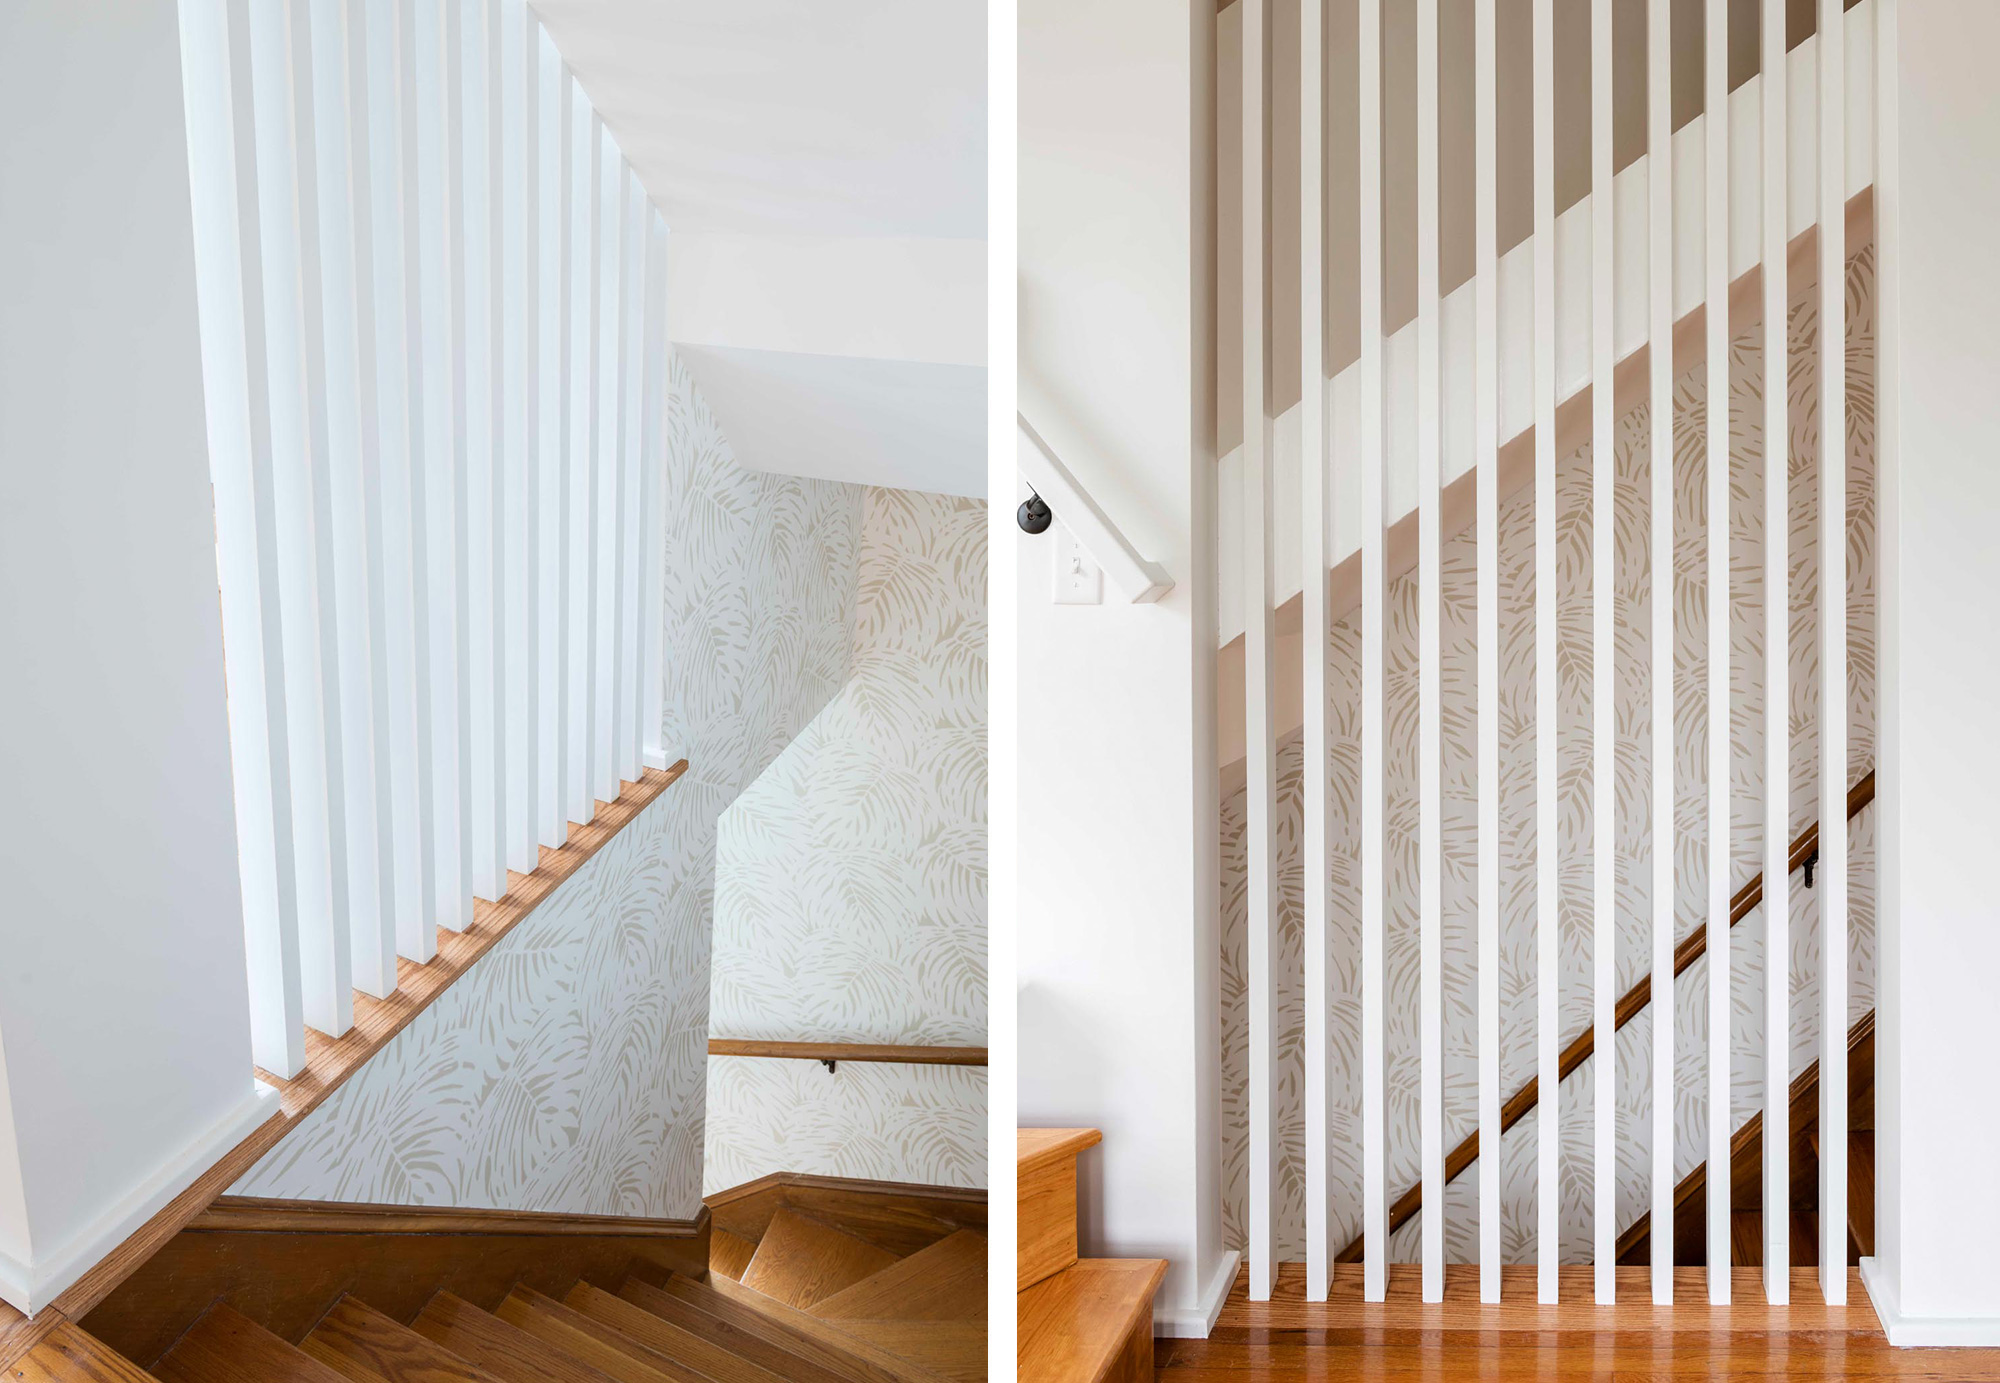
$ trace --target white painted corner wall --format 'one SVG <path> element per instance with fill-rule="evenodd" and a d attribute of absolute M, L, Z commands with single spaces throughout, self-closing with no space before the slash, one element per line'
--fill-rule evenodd
<path fill-rule="evenodd" d="M 1019 1123 L 1100 1127 L 1105 1142 L 1082 1160 L 1080 1231 L 1085 1254 L 1166 1257 L 1171 1267 L 1155 1301 L 1155 1332 L 1204 1335 L 1234 1274 L 1219 1225 L 1216 769 L 1214 765 L 1214 551 L 1212 178 L 1213 0 L 1023 1 L 1019 45 L 1019 346 L 1023 390 L 1036 385 L 1102 469 L 1077 477 L 1176 584 L 1157 604 L 1053 605 L 1049 538 L 1012 533 L 1018 565 L 1018 901 Z M 1023 489 L 992 499 L 1011 508 L 1027 495 Z"/>
<path fill-rule="evenodd" d="M 0 321 L 0 636 L 11 655 L 0 685 L 0 861 L 11 890 L 0 920 L 0 1299 L 35 1312 L 275 1109 L 251 1075 L 247 992 L 194 276 L 193 240 L 176 6 L 149 0 L 110 0 L 83 10 L 59 0 L 25 0 L 0 8 L 0 260 L 14 267 Z"/>

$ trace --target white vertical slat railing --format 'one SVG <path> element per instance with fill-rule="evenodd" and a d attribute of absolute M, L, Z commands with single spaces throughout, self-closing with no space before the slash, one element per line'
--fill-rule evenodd
<path fill-rule="evenodd" d="M 1535 0 L 1533 23 L 1533 184 L 1535 360 L 1534 365 L 1534 510 L 1536 901 L 1537 1228 L 1536 1232 L 1537 1300 L 1556 1303 L 1559 1291 L 1560 1164 L 1558 1051 L 1559 911 L 1559 841 L 1557 765 L 1557 606 L 1555 408 L 1555 191 L 1554 0 Z"/>
<path fill-rule="evenodd" d="M 1332 711 L 1328 681 L 1331 629 L 1327 582 L 1311 581 L 1302 590 L 1303 700 L 1303 871 L 1305 1090 L 1306 1299 L 1318 1302 L 1328 1299 L 1333 1248 L 1329 1175 L 1330 1095 L 1328 958 L 1333 816 L 1330 766 Z M 1333 543 L 1325 401 L 1324 166 L 1324 0 L 1302 0 L 1300 40 L 1300 363 L 1301 550 L 1309 571 L 1326 571 L 1332 564 Z"/>
<path fill-rule="evenodd" d="M 1275 832 L 1275 759 L 1271 731 L 1272 495 L 1265 373 L 1264 189 L 1266 0 L 1242 0 L 1242 231 L 1244 496 L 1243 500 L 1246 591 L 1255 603 L 1246 622 L 1245 666 L 1249 1017 L 1249 1293 L 1251 1300 L 1268 1300 L 1275 1280 L 1273 1202 L 1275 1168 L 1273 962 L 1276 925 Z"/>
<path fill-rule="evenodd" d="M 1359 425 L 1361 480 L 1362 769 L 1358 816 L 1361 832 L 1362 1029 L 1361 1038 L 1364 1300 L 1385 1301 L 1388 1282 L 1386 1162 L 1385 785 L 1386 454 L 1384 430 L 1382 176 L 1382 0 L 1359 0 L 1358 161 L 1357 185 L 1360 345 Z"/>
<path fill-rule="evenodd" d="M 1726 109 L 1728 41 L 1727 0 L 1707 0 L 1704 25 L 1705 77 L 1705 279 L 1707 640 L 1707 769 L 1708 1167 L 1730 1167 L 1731 1112 L 1730 735 L 1730 622 L 1729 521 L 1731 434 L 1729 401 L 1728 152 Z M 1731 1295 L 1730 1189 L 1728 1176 L 1715 1175 L 1705 1181 L 1709 1301 L 1728 1305 Z"/>
<path fill-rule="evenodd" d="M 1818 10 L 1819 61 L 1818 280 L 1822 348 L 1820 352 L 1819 560 L 1820 718 L 1821 1038 L 1819 1097 L 1820 1171 L 1820 1281 L 1827 1304 L 1845 1304 L 1848 1290 L 1847 1133 L 1848 1106 L 1847 1017 L 1848 962 L 1847 685 L 1845 270 L 1845 27 L 1841 0 L 1822 0 Z"/>
<path fill-rule="evenodd" d="M 1789 1109 L 1789 835 L 1790 736 L 1789 639 L 1789 489 L 1787 275 L 1787 129 L 1786 5 L 1783 0 L 1765 0 L 1761 16 L 1762 136 L 1762 205 L 1761 209 L 1764 419 L 1764 558 L 1763 581 L 1765 663 L 1763 879 L 1764 951 L 1764 1109 Z M 1767 1303 L 1789 1303 L 1790 1201 L 1789 1138 L 1771 1138 L 1763 1149 L 1762 1220 L 1763 1281 Z"/>
<path fill-rule="evenodd" d="M 379 1000 L 396 989 L 398 959 L 433 958 L 438 930 L 470 926 L 474 900 L 505 897 L 508 869 L 524 870 L 633 778 L 658 737 L 660 657 L 660 461 L 665 442 L 664 226 L 524 0 L 189 0 L 183 10 L 184 69 L 204 381 L 208 407 L 255 1060 L 277 1077 L 304 1069 L 306 1026 L 336 1037 L 352 1023 L 357 994 Z M 594 703 L 605 739 L 573 796 L 560 773 Z M 586 607 L 565 599 L 585 572 L 601 582 Z M 579 496 L 597 507 L 592 526 L 569 522 Z M 602 656 L 622 680 L 592 677 L 585 658 Z"/>
<path fill-rule="evenodd" d="M 1497 0 L 1477 0 L 1475 29 L 1475 412 L 1478 755 L 1477 780 L 1477 1013 L 1479 1165 L 1480 1301 L 1493 1304 L 1501 1299 L 1500 1090 L 1499 689 L 1498 475 L 1499 388 L 1498 367 L 1498 184 Z"/>
<path fill-rule="evenodd" d="M 1421 1295 L 1426 1303 L 1443 1300 L 1445 1203 L 1443 1111 L 1442 770 L 1442 589 L 1441 453 L 1438 0 L 1419 0 L 1417 11 L 1417 371 L 1416 462 L 1419 550 L 1419 826 L 1419 1149 L 1423 1202 Z"/>
<path fill-rule="evenodd" d="M 1615 1122 L 1616 1108 L 1616 850 L 1615 502 L 1614 257 L 1612 52 L 1612 0 L 1593 0 L 1591 19 L 1591 126 L 1592 252 L 1591 256 L 1592 502 L 1592 844 L 1593 1180 L 1593 1280 L 1595 1301 L 1607 1305 L 1616 1301 L 1617 1179 Z"/>
<path fill-rule="evenodd" d="M 1671 0 L 1648 0 L 1648 318 L 1650 645 L 1651 907 L 1652 975 L 1671 976 L 1676 942 L 1675 876 L 1674 627 L 1673 266 L 1671 153 Z M 1662 982 L 1652 985 L 1652 1143 L 1650 1173 L 1650 1224 L 1671 1225 L 1675 1183 L 1675 1068 L 1674 985 Z M 1673 1234 L 1650 1235 L 1650 1290 L 1656 1306 L 1673 1301 Z"/>

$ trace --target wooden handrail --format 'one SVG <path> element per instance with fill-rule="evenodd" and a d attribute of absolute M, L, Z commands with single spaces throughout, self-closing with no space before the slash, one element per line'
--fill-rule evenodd
<path fill-rule="evenodd" d="M 762 1058 L 807 1059 L 831 1063 L 843 1061 L 985 1067 L 988 1063 L 987 1047 L 781 1041 L 710 1038 L 708 1045 L 709 1055 Z"/>
<path fill-rule="evenodd" d="M 1622 1028 L 1651 1002 L 1651 974 L 1641 977 L 1619 1000 L 1614 1009 L 1614 1032 Z M 1504 1134 L 1537 1106 L 1539 1081 L 1532 1077 L 1502 1107 L 1500 1132 Z M 1559 1053 L 1558 1081 L 1575 1072 L 1594 1052 L 1594 1029 L 1588 1026 Z M 1763 875 L 1761 871 L 1732 896 L 1729 921 L 1732 928 L 1758 906 L 1763 897 Z M 1444 1179 L 1449 1184 L 1478 1158 L 1479 1133 L 1476 1128 L 1445 1158 Z M 1675 949 L 1673 974 L 1676 978 L 1706 952 L 1706 923 L 1695 928 Z M 1787 874 L 1799 869 L 1818 852 L 1818 826 L 1815 821 L 1793 841 L 1787 857 Z M 1388 1229 L 1392 1233 L 1418 1212 L 1422 1204 L 1421 1182 L 1401 1195 L 1388 1210 Z M 1847 820 L 1852 820 L 1875 796 L 1875 773 L 1871 770 L 1850 789 L 1847 800 Z M 1337 1263 L 1354 1263 L 1363 1260 L 1364 1236 L 1357 1235 L 1336 1258 Z"/>

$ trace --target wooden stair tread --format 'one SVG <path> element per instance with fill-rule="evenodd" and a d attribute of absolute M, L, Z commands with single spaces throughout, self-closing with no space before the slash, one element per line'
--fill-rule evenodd
<path fill-rule="evenodd" d="M 494 1377 L 434 1342 L 349 1296 L 342 1296 L 300 1344 L 301 1349 L 329 1367 L 360 1383 L 499 1383 Z"/>
<path fill-rule="evenodd" d="M 565 1304 L 580 1313 L 602 1322 L 653 1352 L 684 1364 L 718 1383 L 784 1383 L 778 1374 L 631 1302 L 581 1282 L 567 1296 Z"/>
<path fill-rule="evenodd" d="M 633 1277 L 622 1286 L 619 1295 L 628 1302 L 795 1383 L 853 1383 L 862 1376 L 857 1372 L 843 1372 L 816 1361 L 805 1351 L 787 1347 L 791 1342 L 781 1343 L 706 1312 L 692 1302 Z"/>
<path fill-rule="evenodd" d="M 985 1322 L 913 1320 L 841 1321 L 843 1328 L 954 1383 L 984 1383 L 987 1367 L 987 1332 Z"/>
<path fill-rule="evenodd" d="M 66 1322 L 55 1327 L 6 1371 L 9 1378 L 27 1383 L 154 1383 L 154 1378 L 86 1332 Z M 220 1383 L 233 1383 L 237 1380 L 285 1380 L 293 1374 L 216 1370 L 200 1373 L 161 1373 L 157 1377 L 173 1380 L 213 1379 Z"/>
<path fill-rule="evenodd" d="M 786 1208 L 774 1214 L 741 1281 L 743 1285 L 801 1311 L 897 1262 L 897 1256 L 855 1236 Z"/>
<path fill-rule="evenodd" d="M 713 1290 L 752 1310 L 769 1316 L 825 1345 L 844 1350 L 866 1364 L 877 1383 L 934 1383 L 937 1374 L 846 1329 L 844 1323 L 824 1320 L 724 1278 L 710 1282 Z"/>
<path fill-rule="evenodd" d="M 679 1274 L 669 1274 L 659 1289 L 738 1329 L 778 1345 L 855 1383 L 896 1383 L 903 1378 L 904 1363 L 889 1356 L 882 1360 L 871 1359 L 875 1347 L 845 1334 L 832 1325 L 802 1312 L 795 1312 L 745 1289 L 731 1278 L 702 1284 Z"/>
<path fill-rule="evenodd" d="M 218 1303 L 205 1312 L 154 1366 L 153 1374 L 169 1383 L 231 1383 L 264 1380 L 270 1383 L 344 1383 L 346 1376 L 254 1323 L 226 1304 Z M 109 1378 L 123 1378 L 114 1372 Z"/>
<path fill-rule="evenodd" d="M 508 1323 L 585 1362 L 623 1383 L 711 1383 L 701 1373 L 687 1366 L 657 1355 L 615 1329 L 532 1290 L 518 1287 L 497 1308 L 495 1314 Z"/>
<path fill-rule="evenodd" d="M 615 1383 L 611 1376 L 556 1347 L 447 1292 L 439 1292 L 412 1323 L 413 1330 L 506 1383 Z"/>
<path fill-rule="evenodd" d="M 1103 1142 L 1101 1130 L 1089 1128 L 1024 1128 L 1017 1128 L 1017 1178 L 1051 1162 L 1074 1157 L 1087 1148 Z"/>
<path fill-rule="evenodd" d="M 723 1229 L 712 1227 L 709 1252 L 709 1267 L 712 1273 L 718 1273 L 739 1281 L 754 1256 L 757 1246 L 753 1241 Z"/>
<path fill-rule="evenodd" d="M 1150 1336 L 1152 1298 L 1167 1269 L 1166 1261 L 1156 1259 L 1079 1259 L 1076 1264 L 1018 1294 L 1018 1376 L 1022 1383 L 1081 1383 L 1104 1378 L 1120 1357 L 1136 1327 Z"/>
<path fill-rule="evenodd" d="M 933 1245 L 899 1261 L 844 1290 L 819 1300 L 811 1309 L 812 1314 L 831 1319 L 883 1321 L 983 1322 L 986 1315 L 986 1283 L 987 1238 L 977 1231 L 961 1230 Z"/>

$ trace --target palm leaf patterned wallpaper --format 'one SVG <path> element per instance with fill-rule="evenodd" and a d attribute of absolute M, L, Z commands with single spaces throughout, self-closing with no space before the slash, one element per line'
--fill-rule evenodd
<path fill-rule="evenodd" d="M 846 681 L 851 660 L 863 491 L 857 486 L 753 472 L 741 467 L 678 359 L 669 387 L 663 733 L 670 757 L 687 756 L 691 770 L 231 1188 L 258 1196 L 689 1218 L 700 1206 L 716 821 Z"/>
<path fill-rule="evenodd" d="M 1501 1087 L 1505 1099 L 1535 1073 L 1533 495 L 1524 488 L 1500 512 Z M 1445 1137 L 1450 1147 L 1477 1125 L 1476 970 L 1476 553 L 1470 532 L 1448 538 L 1443 555 L 1443 741 Z M 1643 405 L 1620 418 L 1617 431 L 1617 984 L 1621 993 L 1651 968 L 1649 414 Z M 1562 459 L 1558 479 L 1560 1043 L 1591 1022 L 1590 449 Z M 1416 905 L 1418 594 L 1413 574 L 1391 583 L 1388 631 L 1388 1183 L 1392 1199 L 1419 1177 L 1418 944 Z M 1732 346 L 1731 616 L 1733 891 L 1761 868 L 1763 797 L 1763 473 L 1761 324 L 1740 324 Z M 1352 615 L 1337 624 L 1330 664 L 1335 802 L 1330 975 L 1331 1167 L 1336 1245 L 1360 1231 L 1359 1054 L 1359 625 Z M 1675 390 L 1676 936 L 1699 924 L 1706 905 L 1705 379 L 1699 367 L 1680 375 Z M 1789 317 L 1791 834 L 1818 819 L 1817 302 L 1810 288 L 1795 286 Z M 1847 269 L 1849 784 L 1874 767 L 1876 701 L 1873 250 L 1863 250 Z M 1279 747 L 1279 941 L 1276 951 L 1277 1257 L 1304 1259 L 1302 754 L 1297 732 Z M 1224 1233 L 1235 1247 L 1245 1244 L 1248 1046 L 1244 806 L 1240 775 L 1222 807 Z M 1619 1228 L 1646 1209 L 1652 1131 L 1650 1007 L 1616 1039 Z M 1706 1157 L 1706 960 L 1675 983 L 1677 1178 Z M 1763 920 L 1755 911 L 1734 930 L 1732 987 L 1733 1123 L 1761 1108 Z M 1560 1086 L 1562 1261 L 1587 1262 L 1591 1253 L 1592 1071 L 1588 1062 Z M 1819 895 L 1793 879 L 1790 957 L 1793 1073 L 1818 1056 Z M 1874 1005 L 1874 809 L 1851 824 L 1850 1023 Z M 1508 1262 L 1533 1260 L 1536 1113 L 1501 1139 L 1502 1253 Z M 1445 1244 L 1451 1261 L 1477 1261 L 1477 1175 L 1469 1170 L 1448 1188 Z M 1391 1238 L 1392 1261 L 1417 1261 L 1421 1213 Z"/>
<path fill-rule="evenodd" d="M 722 817 L 717 853 L 712 1023 L 720 1037 L 978 1046 L 986 1041 L 986 506 L 982 501 L 870 488 L 863 525 L 852 675 L 838 695 Z M 816 1062 L 717 1057 L 709 1070 L 706 1186 L 713 1192 L 778 1170 L 953 1185 L 985 1185 L 986 1072 L 977 1069 L 843 1063 L 831 1074 Z"/>

